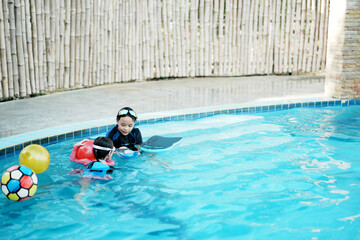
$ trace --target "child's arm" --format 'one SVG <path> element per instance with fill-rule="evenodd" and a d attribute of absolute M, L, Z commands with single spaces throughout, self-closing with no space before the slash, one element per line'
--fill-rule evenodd
<path fill-rule="evenodd" d="M 137 150 L 140 154 L 140 150 L 141 146 L 143 143 L 141 132 L 139 129 L 138 131 L 136 143 L 136 145 L 135 145 L 137 149 Z"/>
<path fill-rule="evenodd" d="M 89 139 L 85 139 L 75 144 L 74 146 L 80 147 L 81 146 L 87 141 L 89 141 Z"/>

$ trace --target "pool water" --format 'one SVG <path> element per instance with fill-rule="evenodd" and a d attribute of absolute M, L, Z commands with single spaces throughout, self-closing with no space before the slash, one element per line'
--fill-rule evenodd
<path fill-rule="evenodd" d="M 218 115 L 202 119 L 141 125 L 144 140 L 152 135 L 173 136 L 183 136 L 183 140 L 179 145 L 165 152 L 153 154 L 145 153 L 139 157 L 128 160 L 115 159 L 120 170 L 114 171 L 112 180 L 95 180 L 87 182 L 78 175 L 67 174 L 73 169 L 81 166 L 69 161 L 72 145 L 81 139 L 71 140 L 47 147 L 51 157 L 51 163 L 46 173 L 38 174 L 39 182 L 37 193 L 30 199 L 22 202 L 15 202 L 0 197 L 0 239 L 218 239 L 360 239 L 360 106 L 344 107 L 314 108 L 300 108 L 283 111 L 248 115 Z M 18 163 L 18 159 L 14 158 L 1 165 L 2 172 L 9 167 Z"/>

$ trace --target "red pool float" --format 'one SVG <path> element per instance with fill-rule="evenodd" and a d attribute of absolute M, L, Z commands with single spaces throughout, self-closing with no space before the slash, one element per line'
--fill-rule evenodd
<path fill-rule="evenodd" d="M 86 166 L 89 164 L 88 163 L 96 161 L 93 150 L 93 144 L 94 140 L 84 140 L 79 147 L 76 143 L 73 147 L 73 150 L 70 156 L 70 161 L 71 161 L 82 164 L 82 165 Z M 109 165 L 114 165 L 114 161 L 110 159 L 109 159 L 105 162 Z"/>
<path fill-rule="evenodd" d="M 78 147 L 76 154 L 77 159 L 87 159 L 91 161 L 95 161 L 96 159 L 93 150 L 93 140 L 87 140 L 89 141 L 85 141 L 82 146 Z"/>

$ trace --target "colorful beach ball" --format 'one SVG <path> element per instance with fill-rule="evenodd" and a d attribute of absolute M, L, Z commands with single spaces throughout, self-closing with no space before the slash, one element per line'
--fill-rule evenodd
<path fill-rule="evenodd" d="M 2 175 L 1 182 L 1 189 L 4 195 L 9 199 L 15 201 L 20 201 L 28 199 L 36 193 L 38 181 L 36 174 L 28 167 L 19 165 L 15 165 L 7 169 L 6 172 Z"/>

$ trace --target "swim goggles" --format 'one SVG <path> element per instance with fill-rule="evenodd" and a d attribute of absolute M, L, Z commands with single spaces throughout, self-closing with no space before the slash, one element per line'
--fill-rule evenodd
<path fill-rule="evenodd" d="M 97 145 L 93 145 L 93 148 L 99 150 L 111 151 L 114 152 L 115 151 L 115 147 L 111 148 L 99 146 Z"/>
<path fill-rule="evenodd" d="M 137 118 L 137 116 L 135 112 L 131 110 L 127 109 L 123 109 L 118 112 L 119 117 L 121 115 L 125 115 L 129 114 L 134 117 Z"/>

